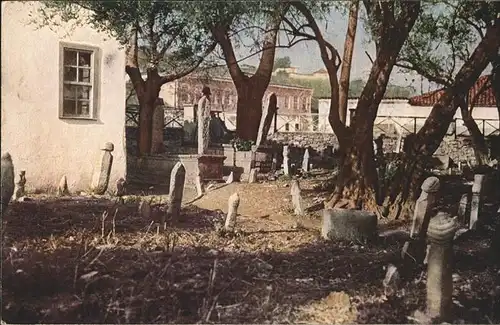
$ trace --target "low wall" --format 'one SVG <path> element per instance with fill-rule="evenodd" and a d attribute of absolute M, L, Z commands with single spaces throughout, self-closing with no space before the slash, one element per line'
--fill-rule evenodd
<path fill-rule="evenodd" d="M 198 155 L 181 155 L 171 154 L 169 155 L 158 155 L 142 157 L 140 158 L 132 156 L 128 156 L 127 171 L 127 181 L 131 183 L 147 185 L 152 186 L 156 185 L 167 186 L 170 184 L 170 175 L 172 170 L 176 163 L 180 161 L 184 166 L 186 170 L 185 187 L 194 187 L 198 169 Z"/>
<path fill-rule="evenodd" d="M 322 152 L 328 146 L 338 147 L 338 141 L 334 134 L 329 133 L 295 132 L 278 132 L 268 137 L 268 139 L 277 143 L 284 145 L 289 145 L 301 148 L 310 148 L 317 152 Z M 474 152 L 471 144 L 471 140 L 467 137 L 462 137 L 446 136 L 434 155 L 444 155 L 449 156 L 455 161 L 462 161 L 467 160 L 474 164 L 475 162 Z M 384 152 L 394 152 L 397 145 L 397 136 L 389 135 L 384 140 Z"/>

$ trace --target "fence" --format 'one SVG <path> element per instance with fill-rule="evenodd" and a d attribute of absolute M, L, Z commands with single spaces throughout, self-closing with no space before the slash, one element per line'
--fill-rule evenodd
<path fill-rule="evenodd" d="M 184 124 L 184 110 L 166 106 L 164 108 L 164 128 L 182 128 Z M 126 108 L 126 126 L 138 126 L 139 122 L 139 105 L 128 105 Z"/>
<path fill-rule="evenodd" d="M 306 113 L 279 114 L 279 110 L 271 124 L 270 133 L 279 132 L 300 132 L 323 133 L 333 133 L 326 114 Z M 405 134 L 418 132 L 424 124 L 427 117 L 395 116 L 377 116 L 374 122 L 374 132 L 378 133 L 393 134 Z M 184 124 L 184 110 L 171 107 L 165 107 L 164 116 L 165 128 L 182 128 Z M 500 135 L 500 127 L 498 119 L 475 119 L 480 130 L 484 136 Z M 458 136 L 469 136 L 470 134 L 462 118 L 455 118 L 450 125 L 447 134 Z M 126 121 L 128 126 L 134 126 L 138 125 L 138 106 L 134 105 L 128 105 L 126 111 Z M 236 130 L 236 112 L 222 112 L 218 114 L 224 122 L 229 130 Z"/>

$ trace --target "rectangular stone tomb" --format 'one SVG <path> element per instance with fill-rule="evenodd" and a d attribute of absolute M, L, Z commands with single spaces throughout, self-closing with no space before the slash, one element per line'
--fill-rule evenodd
<path fill-rule="evenodd" d="M 377 228 L 377 216 L 371 212 L 359 210 L 340 209 L 337 208 L 333 209 L 323 209 L 323 218 L 321 234 L 324 239 L 335 240 L 340 240 L 359 241 L 364 242 L 376 239 L 378 235 Z"/>
<path fill-rule="evenodd" d="M 223 171 L 224 161 L 226 158 L 225 156 L 217 155 L 202 155 L 198 157 L 198 166 L 200 173 L 200 177 L 205 181 L 215 180 L 216 181 L 223 181 Z"/>

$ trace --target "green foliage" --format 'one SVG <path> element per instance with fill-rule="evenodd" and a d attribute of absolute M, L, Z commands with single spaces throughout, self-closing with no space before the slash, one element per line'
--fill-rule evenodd
<path fill-rule="evenodd" d="M 176 1 L 149 1 L 129 0 L 115 1 L 67 0 L 63 1 L 50 0 L 42 1 L 43 5 L 38 11 L 42 18 L 40 24 L 53 24 L 59 18 L 66 22 L 71 21 L 76 21 L 80 24 L 92 26 L 96 30 L 103 32 L 118 40 L 123 44 L 128 44 L 135 29 L 138 33 L 138 42 L 142 67 L 154 67 L 158 68 L 161 61 L 163 70 L 174 70 L 194 64 L 213 42 L 211 36 L 199 30 L 186 11 L 182 2 Z"/>
<path fill-rule="evenodd" d="M 286 57 L 279 57 L 275 59 L 274 64 L 274 70 L 278 69 L 279 68 L 287 68 L 291 67 L 291 60 L 289 56 L 284 56 Z"/>
<path fill-rule="evenodd" d="M 476 2 L 471 1 L 447 0 L 445 1 L 428 1 L 423 3 L 422 12 L 410 34 L 408 39 L 400 53 L 399 64 L 406 67 L 405 71 L 416 71 L 431 81 L 442 85 L 451 83 L 460 66 L 469 58 L 473 50 L 484 34 L 487 26 L 493 21 L 498 12 L 498 6 L 491 1 Z"/>
<path fill-rule="evenodd" d="M 250 151 L 254 142 L 249 140 L 244 140 L 239 138 L 235 138 L 230 141 L 230 142 L 234 147 L 237 151 Z"/>
<path fill-rule="evenodd" d="M 292 86 L 299 86 L 311 88 L 313 89 L 313 98 L 328 98 L 331 96 L 329 80 L 327 79 L 302 79 L 290 78 L 288 74 L 284 73 L 279 73 L 271 79 L 273 83 Z M 397 85 L 393 85 L 389 84 L 387 87 L 384 98 L 409 98 L 415 94 L 415 89 L 412 87 L 405 87 Z M 360 79 L 350 81 L 349 92 L 348 96 L 351 98 L 358 98 L 360 95 L 366 82 Z"/>

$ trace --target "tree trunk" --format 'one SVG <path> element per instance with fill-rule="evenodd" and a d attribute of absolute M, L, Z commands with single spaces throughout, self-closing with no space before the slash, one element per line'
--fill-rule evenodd
<path fill-rule="evenodd" d="M 144 155 L 148 155 L 152 153 L 153 117 L 161 86 L 159 82 L 159 77 L 157 73 L 148 70 L 148 79 L 144 82 L 142 91 L 137 93 L 140 106 L 139 109 L 139 121 L 137 141 L 137 153 L 139 156 Z"/>
<path fill-rule="evenodd" d="M 278 7 L 269 19 L 266 28 L 262 45 L 262 55 L 257 69 L 254 75 L 250 77 L 246 76 L 241 69 L 238 64 L 231 40 L 228 34 L 229 26 L 215 26 L 212 30 L 212 34 L 221 47 L 230 74 L 238 93 L 236 133 L 239 138 L 246 140 L 256 141 L 262 115 L 262 103 L 265 92 L 270 82 L 275 58 L 277 35 L 283 16 L 288 9 L 287 5 L 283 7 Z"/>
<path fill-rule="evenodd" d="M 262 115 L 262 99 L 264 95 L 265 89 L 257 89 L 256 87 L 252 87 L 250 80 L 237 86 L 238 99 L 237 104 L 236 134 L 238 138 L 245 140 L 255 141 L 257 140 L 258 132 Z"/>
<path fill-rule="evenodd" d="M 344 46 L 344 52 L 340 78 L 339 81 L 339 113 L 341 122 L 345 124 L 346 120 L 348 103 L 348 99 L 350 76 L 354 47 L 358 17 L 359 4 L 359 0 L 353 0 L 351 4 L 347 31 Z"/>
<path fill-rule="evenodd" d="M 461 113 L 463 120 L 470 134 L 472 140 L 474 153 L 476 160 L 476 164 L 480 166 L 486 164 L 488 161 L 488 148 L 484 136 L 481 132 L 473 117 L 471 112 L 468 107 L 467 103 L 464 99 L 460 105 Z"/>

